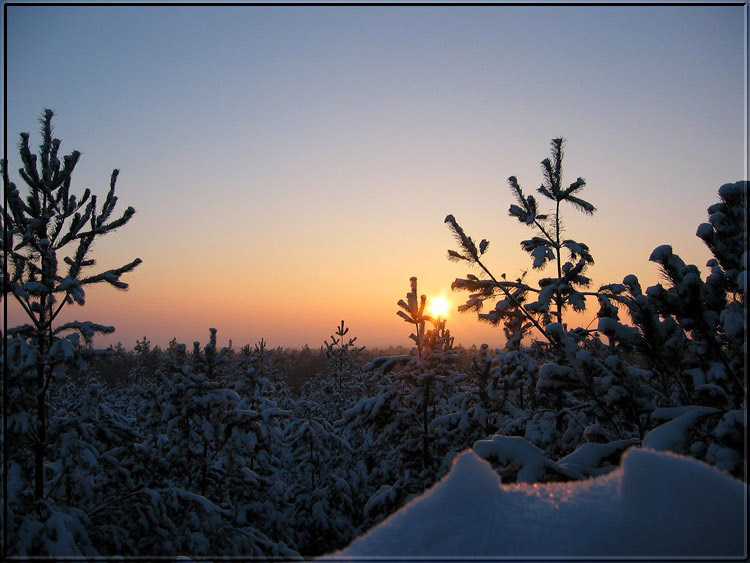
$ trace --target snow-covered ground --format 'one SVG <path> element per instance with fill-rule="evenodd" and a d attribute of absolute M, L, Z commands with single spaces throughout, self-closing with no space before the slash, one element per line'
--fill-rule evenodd
<path fill-rule="evenodd" d="M 621 467 L 606 475 L 579 482 L 504 486 L 490 465 L 471 450 L 462 453 L 447 476 L 422 495 L 392 515 L 333 557 L 358 559 L 369 556 L 664 556 L 741 557 L 747 555 L 746 514 L 747 486 L 702 462 L 673 454 L 631 447 L 624 456 Z"/>

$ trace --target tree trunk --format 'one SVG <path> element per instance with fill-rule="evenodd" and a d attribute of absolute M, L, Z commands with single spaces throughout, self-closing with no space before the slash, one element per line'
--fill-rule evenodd
<path fill-rule="evenodd" d="M 36 442 L 34 446 L 34 500 L 40 500 L 44 498 L 45 481 L 44 470 L 47 438 L 46 433 L 47 422 L 46 403 L 46 394 L 47 388 L 45 378 L 45 363 L 43 358 L 46 351 L 45 333 L 44 324 L 46 320 L 47 298 L 43 295 L 40 300 L 41 311 L 39 317 L 39 327 L 37 335 L 38 352 L 37 365 L 36 397 L 37 403 L 37 421 Z M 47 277 L 43 273 L 43 282 L 48 282 Z"/>
<path fill-rule="evenodd" d="M 427 469 L 429 458 L 429 447 L 428 424 L 428 409 L 430 394 L 429 384 L 425 390 L 425 396 L 423 408 L 423 468 Z"/>
<path fill-rule="evenodd" d="M 562 296 L 559 289 L 559 285 L 562 275 L 560 245 L 560 224 L 559 215 L 560 203 L 558 199 L 556 203 L 555 225 L 556 229 L 556 239 L 555 244 L 557 268 L 558 284 L 558 288 L 556 291 L 556 309 L 557 307 L 556 315 L 558 323 L 562 325 Z"/>
<path fill-rule="evenodd" d="M 38 366 L 37 395 L 37 431 L 36 442 L 34 445 L 34 453 L 35 457 L 34 464 L 35 469 L 34 500 L 41 500 L 44 496 L 44 470 L 46 439 L 46 405 L 44 387 L 44 372 L 43 365 Z"/>
<path fill-rule="evenodd" d="M 208 458 L 207 460 L 208 442 L 204 437 L 203 450 L 203 463 L 201 481 L 201 495 L 205 497 L 205 492 L 207 484 L 207 474 Z"/>
<path fill-rule="evenodd" d="M 311 478 L 312 476 L 312 488 L 314 492 L 316 485 L 316 480 L 314 460 L 314 456 L 313 443 L 310 435 L 309 440 L 309 453 L 311 469 L 312 473 Z"/>

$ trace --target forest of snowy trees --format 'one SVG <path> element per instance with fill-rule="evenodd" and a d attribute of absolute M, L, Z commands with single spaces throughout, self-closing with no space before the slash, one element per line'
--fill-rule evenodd
<path fill-rule="evenodd" d="M 563 230 L 562 221 L 567 213 L 594 214 L 597 208 L 583 197 L 584 179 L 563 182 L 563 139 L 553 139 L 550 156 L 542 161 L 543 184 L 533 196 L 511 175 L 509 216 L 528 226 L 531 238 L 520 242 L 534 268 L 547 274 L 535 284 L 487 268 L 488 240 L 474 241 L 453 215 L 444 218 L 458 245 L 447 254 L 474 272 L 454 281 L 452 289 L 468 293 L 461 311 L 498 326 L 505 336 L 505 348 L 455 346 L 447 320 L 429 317 L 415 277 L 404 276 L 405 297 L 394 296 L 394 310 L 404 322 L 403 348 L 379 352 L 366 347 L 344 321 L 321 339 L 321 348 L 294 350 L 271 347 L 266 341 L 218 349 L 215 327 L 190 344 L 173 341 L 164 350 L 143 337 L 132 349 L 119 345 L 98 349 L 95 336 L 114 332 L 105 322 L 56 322 L 63 308 L 85 306 L 87 287 L 101 283 L 125 290 L 127 274 L 140 265 L 138 258 L 118 268 L 98 272 L 92 245 L 101 237 L 129 223 L 135 209 L 117 212 L 116 169 L 102 205 L 88 190 L 77 194 L 71 180 L 80 152 L 60 156 L 61 142 L 52 136 L 52 111 L 43 113 L 39 154 L 33 154 L 27 132 L 20 135 L 20 187 L 11 181 L 8 162 L 1 168 L 8 205 L 2 209 L 4 268 L 1 298 L 15 301 L 27 316 L 23 325 L 8 328 L 2 359 L 5 385 L 3 440 L 6 514 L 2 517 L 8 555 L 258 555 L 291 558 L 320 555 L 341 549 L 448 474 L 455 458 L 468 449 L 490 462 L 504 484 L 582 481 L 614 471 L 629 447 L 670 451 L 702 461 L 746 482 L 745 292 L 747 280 L 746 181 L 722 184 L 696 233 L 713 255 L 704 268 L 684 263 L 668 243 L 658 247 L 646 258 L 660 266 L 664 282 L 643 288 L 635 274 L 594 289 L 587 274 L 595 262 L 586 243 Z M 595 327 L 570 326 L 573 313 L 598 309 Z"/>

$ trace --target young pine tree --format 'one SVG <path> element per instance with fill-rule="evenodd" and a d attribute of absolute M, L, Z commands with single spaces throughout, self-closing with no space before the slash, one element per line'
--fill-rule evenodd
<path fill-rule="evenodd" d="M 328 368 L 329 376 L 333 377 L 340 391 L 342 390 L 346 378 L 353 376 L 357 366 L 357 361 L 359 354 L 366 348 L 356 346 L 357 337 L 345 339 L 350 329 L 344 325 L 346 321 L 342 320 L 334 335 L 331 335 L 331 343 L 324 339 L 324 346 L 326 357 L 328 361 Z"/>
<path fill-rule="evenodd" d="M 536 328 L 541 336 L 554 345 L 544 328 L 552 322 L 563 323 L 563 312 L 568 306 L 577 311 L 584 311 L 586 293 L 580 290 L 590 285 L 590 279 L 583 274 L 594 261 L 586 244 L 563 238 L 564 231 L 561 207 L 564 202 L 591 216 L 597 210 L 593 205 L 579 196 L 586 183 L 581 177 L 565 188 L 563 181 L 563 138 L 552 139 L 551 157 L 541 161 L 544 181 L 537 191 L 554 205 L 554 211 L 542 213 L 535 197 L 524 193 L 515 176 L 509 177 L 508 182 L 517 203 L 510 206 L 508 214 L 534 230 L 536 235 L 530 239 L 521 241 L 521 246 L 533 259 L 532 268 L 542 270 L 550 263 L 555 266 L 555 276 L 540 279 L 536 288 L 525 282 L 524 275 L 514 281 L 507 281 L 505 274 L 497 277 L 491 273 L 482 258 L 489 246 L 488 240 L 482 240 L 478 246 L 463 230 L 451 214 L 445 219 L 460 246 L 460 251 L 448 250 L 448 259 L 455 261 L 468 262 L 483 271 L 487 278 L 482 279 L 472 274 L 454 281 L 451 288 L 473 292 L 461 311 L 479 311 L 486 300 L 501 296 L 491 312 L 479 315 L 480 319 L 496 324 L 502 321 L 513 331 L 506 335 L 510 343 L 516 343 L 530 328 Z"/>
<path fill-rule="evenodd" d="M 444 320 L 435 319 L 425 313 L 427 298 L 417 293 L 417 279 L 412 276 L 410 290 L 405 299 L 399 300 L 397 314 L 413 327 L 410 338 L 415 344 L 409 354 L 376 357 L 362 368 L 366 371 L 372 370 L 380 373 L 381 385 L 376 396 L 363 399 L 344 413 L 337 425 L 347 425 L 352 429 L 365 429 L 358 437 L 358 451 L 364 452 L 371 471 L 369 485 L 374 491 L 364 508 L 367 524 L 373 524 L 403 503 L 409 496 L 420 492 L 433 483 L 437 476 L 440 462 L 445 456 L 448 448 L 443 435 L 435 432 L 433 421 L 445 413 L 445 399 L 457 374 L 454 368 L 458 355 L 453 346 L 453 340 Z"/>
<path fill-rule="evenodd" d="M 41 143 L 38 156 L 31 153 L 28 133 L 21 133 L 20 155 L 23 166 L 17 171 L 26 185 L 25 198 L 9 177 L 6 162 L 2 161 L 2 174 L 8 207 L 0 209 L 0 217 L 8 232 L 1 245 L 9 260 L 2 280 L 2 296 L 14 299 L 27 316 L 28 323 L 11 330 L 7 361 L 10 366 L 10 397 L 14 408 L 28 409 L 33 425 L 24 433 L 33 451 L 33 498 L 38 502 L 46 497 L 44 469 L 48 450 L 48 399 L 50 386 L 60 372 L 57 366 L 78 362 L 92 351 L 83 344 L 90 344 L 95 333 L 113 333 L 114 327 L 79 321 L 54 324 L 62 310 L 69 304 L 84 305 L 86 287 L 104 282 L 123 291 L 129 286 L 119 278 L 141 264 L 140 258 L 120 267 L 92 274 L 86 271 L 97 264 L 90 254 L 95 241 L 126 224 L 136 212 L 131 206 L 115 219 L 114 212 L 118 199 L 114 192 L 119 170 L 112 172 L 109 191 L 101 207 L 97 207 L 97 198 L 87 188 L 79 198 L 71 192 L 72 175 L 81 154 L 76 150 L 61 159 L 59 153 L 61 141 L 52 136 L 52 110 L 46 109 L 41 118 Z"/>

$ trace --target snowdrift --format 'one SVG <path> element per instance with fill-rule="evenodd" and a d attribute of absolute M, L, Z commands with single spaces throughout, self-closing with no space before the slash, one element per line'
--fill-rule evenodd
<path fill-rule="evenodd" d="M 699 556 L 707 557 L 740 556 L 746 555 L 746 485 L 701 462 L 673 454 L 632 447 L 624 456 L 620 467 L 607 475 L 577 482 L 525 485 L 501 485 L 499 477 L 489 464 L 469 449 L 461 454 L 446 477 L 344 549 L 327 557 L 338 559 L 354 559 L 369 556 Z"/>

